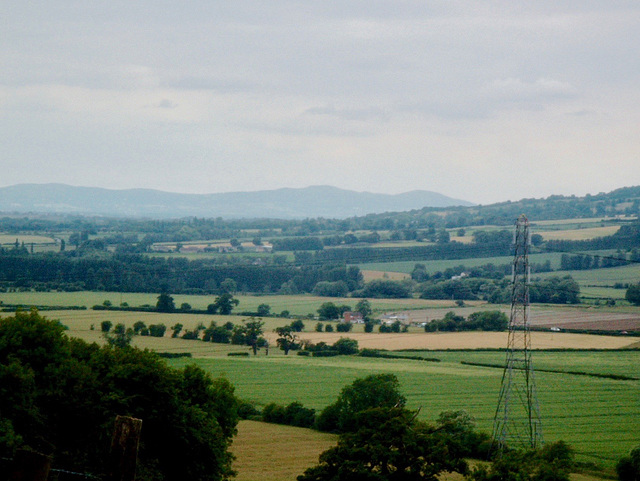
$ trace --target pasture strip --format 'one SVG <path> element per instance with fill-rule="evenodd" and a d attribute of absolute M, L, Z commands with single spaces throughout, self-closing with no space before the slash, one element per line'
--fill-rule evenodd
<path fill-rule="evenodd" d="M 640 378 L 614 374 L 607 374 L 591 373 L 580 371 L 552 370 L 554 369 L 542 369 L 538 368 L 534 371 L 541 372 L 545 372 L 575 375 L 597 377 L 618 380 L 640 380 Z M 505 365 L 474 362 L 461 361 L 461 364 L 466 365 L 479 366 L 484 367 L 504 369 Z M 522 368 L 515 367 L 514 370 L 522 370 Z"/>

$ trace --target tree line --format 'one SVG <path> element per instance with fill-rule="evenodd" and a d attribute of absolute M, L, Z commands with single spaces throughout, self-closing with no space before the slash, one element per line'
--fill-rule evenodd
<path fill-rule="evenodd" d="M 85 256 L 80 257 L 68 256 L 63 253 L 17 253 L 12 249 L 1 249 L 0 254 L 0 287 L 69 290 L 94 290 L 138 292 L 158 292 L 166 290 L 176 293 L 193 294 L 212 294 L 221 292 L 221 284 L 230 278 L 235 282 L 239 290 L 244 292 L 295 293 L 311 292 L 319 281 L 342 281 L 352 290 L 362 286 L 362 275 L 358 267 L 341 265 L 301 266 L 219 265 L 206 260 L 188 260 L 184 258 L 155 258 L 137 254 L 131 255 Z"/>

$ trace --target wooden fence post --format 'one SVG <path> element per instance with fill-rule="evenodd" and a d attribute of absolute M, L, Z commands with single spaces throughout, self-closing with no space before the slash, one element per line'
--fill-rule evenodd
<path fill-rule="evenodd" d="M 136 468 L 138 447 L 142 424 L 142 420 L 130 417 L 122 416 L 117 416 L 114 429 L 112 440 L 109 463 L 109 481 L 134 481 Z"/>
<path fill-rule="evenodd" d="M 18 450 L 13 460 L 12 467 L 12 471 L 8 481 L 46 481 L 50 470 L 51 462 L 51 457 L 32 451 L 22 450 Z"/>

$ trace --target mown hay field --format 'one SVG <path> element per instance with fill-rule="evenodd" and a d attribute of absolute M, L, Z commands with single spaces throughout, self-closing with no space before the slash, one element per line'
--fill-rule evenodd
<path fill-rule="evenodd" d="M 337 436 L 330 434 L 289 426 L 270 424 L 247 420 L 239 422 L 238 433 L 234 440 L 231 450 L 236 457 L 233 467 L 237 472 L 236 481 L 293 481 L 308 468 L 318 463 L 319 454 L 335 445 L 337 441 Z"/>
<path fill-rule="evenodd" d="M 44 311 L 44 317 L 60 320 L 69 330 L 69 334 L 93 342 L 102 342 L 103 338 L 100 329 L 102 321 L 110 321 L 114 325 L 122 322 L 126 327 L 132 327 L 135 322 L 142 321 L 147 325 L 164 323 L 168 330 L 164 338 L 136 337 L 134 343 L 141 347 L 167 351 L 171 350 L 182 351 L 191 347 L 199 353 L 213 355 L 220 350 L 219 345 L 201 342 L 170 338 L 172 326 L 178 323 L 182 324 L 184 329 L 193 330 L 200 322 L 206 327 L 213 321 L 220 325 L 229 321 L 235 324 L 241 324 L 244 318 L 240 316 L 227 316 L 196 314 L 114 311 L 73 310 L 65 311 Z M 389 350 L 420 349 L 438 350 L 445 349 L 499 349 L 507 346 L 507 332 L 444 332 L 426 333 L 421 327 L 413 327 L 406 333 L 365 333 L 362 325 L 356 325 L 353 331 L 348 333 L 335 332 L 314 332 L 317 321 L 305 321 L 305 331 L 297 334 L 299 339 L 314 343 L 323 342 L 333 344 L 342 337 L 348 337 L 357 340 L 360 348 L 385 349 Z M 638 337 L 628 336 L 602 336 L 546 331 L 532 332 L 532 343 L 535 349 L 620 349 L 638 341 Z M 277 354 L 275 328 L 289 324 L 290 319 L 272 318 L 265 318 L 264 332 L 272 347 L 271 354 Z M 235 350 L 242 350 L 243 346 L 235 346 Z M 439 311 L 440 315 L 444 315 L 446 310 Z"/>
<path fill-rule="evenodd" d="M 548 240 L 585 240 L 609 236 L 615 234 L 620 228 L 620 226 L 608 225 L 610 226 L 584 228 L 565 230 L 536 230 L 535 233 L 539 233 L 545 241 Z"/>

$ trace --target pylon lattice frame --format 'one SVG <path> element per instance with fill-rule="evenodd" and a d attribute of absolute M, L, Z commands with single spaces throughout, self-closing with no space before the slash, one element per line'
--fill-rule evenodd
<path fill-rule="evenodd" d="M 531 342 L 529 318 L 529 297 L 530 269 L 528 257 L 530 242 L 529 223 L 525 215 L 521 215 L 516 222 L 514 245 L 515 249 L 512 273 L 511 298 L 511 307 L 506 360 L 494 422 L 493 435 L 493 443 L 501 453 L 506 447 L 513 448 L 535 449 L 541 446 L 543 442 L 540 413 L 537 398 L 534 372 L 531 360 Z"/>

